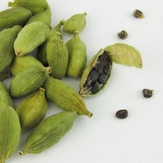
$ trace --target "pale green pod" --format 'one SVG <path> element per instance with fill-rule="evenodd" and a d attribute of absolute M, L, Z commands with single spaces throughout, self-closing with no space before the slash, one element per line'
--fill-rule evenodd
<path fill-rule="evenodd" d="M 73 38 L 71 38 L 71 39 L 67 41 L 66 45 L 68 49 L 69 56 L 69 60 L 67 70 L 67 76 L 73 77 L 76 78 L 80 77 L 82 75 L 83 71 L 86 66 L 87 58 L 86 47 L 85 43 L 81 40 L 79 36 L 79 32 L 77 30 L 74 34 Z"/>
<path fill-rule="evenodd" d="M 42 66 L 43 68 L 43 64 L 34 57 L 35 56 L 30 55 L 26 55 L 21 57 L 17 56 L 15 57 L 10 67 L 10 71 L 14 76 L 23 71 L 23 70 L 32 66 Z"/>
<path fill-rule="evenodd" d="M 33 128 L 37 126 L 45 116 L 47 111 L 48 107 L 47 101 L 45 97 L 45 89 L 41 88 L 39 90 L 34 93 L 31 94 L 26 97 L 21 101 L 16 109 L 17 112 L 19 117 L 22 128 Z"/>
<path fill-rule="evenodd" d="M 79 94 L 82 96 L 91 96 L 95 95 L 101 91 L 107 84 L 111 76 L 112 68 L 112 61 L 110 57 L 108 55 L 104 50 L 105 49 L 100 49 L 93 57 L 87 65 L 83 72 L 82 77 L 81 75 L 80 88 Z"/>
<path fill-rule="evenodd" d="M 89 117 L 91 117 L 93 115 L 87 108 L 84 100 L 79 94 L 76 90 L 63 81 L 58 79 L 56 79 L 52 77 L 48 77 L 45 83 L 46 95 L 47 99 L 48 99 L 51 101 L 60 108 L 66 111 L 74 111 L 78 113 L 80 115 L 86 115 Z"/>
<path fill-rule="evenodd" d="M 113 62 L 127 66 L 131 66 L 139 68 L 142 68 L 143 66 L 143 64 L 140 52 L 134 47 L 130 45 L 123 43 L 114 43 L 116 44 L 106 46 L 104 49 L 108 54 Z"/>
<path fill-rule="evenodd" d="M 46 41 L 49 35 L 50 29 L 51 28 L 47 25 L 43 23 L 39 22 L 34 22 L 32 23 L 31 23 L 22 28 L 22 29 L 19 33 L 14 43 L 14 47 L 15 53 L 17 56 L 22 56 L 27 54 L 31 52 L 37 48 L 39 46 Z"/>
<path fill-rule="evenodd" d="M 36 21 L 41 22 L 47 24 L 49 27 L 51 24 L 51 20 L 52 14 L 49 6 L 47 9 L 41 12 L 34 15 L 30 18 L 26 24 L 26 25 L 33 22 L 38 22 Z"/>
<path fill-rule="evenodd" d="M 14 26 L 15 27 L 5 29 L 0 32 L 0 72 L 3 72 L 11 63 L 15 55 L 14 52 L 14 47 L 13 49 L 14 42 L 17 36 L 17 35 L 21 29 L 22 27 L 18 25 Z"/>
<path fill-rule="evenodd" d="M 14 2 L 8 2 L 8 6 L 13 7 L 23 7 L 29 9 L 32 13 L 33 15 L 38 13 L 42 12 L 48 8 L 48 2 L 45 0 L 14 0 Z"/>
<path fill-rule="evenodd" d="M 19 155 L 23 155 L 27 153 L 30 153 L 35 154 L 40 153 L 51 147 L 57 143 L 70 131 L 73 126 L 75 119 L 76 121 L 77 115 L 75 112 L 69 111 L 64 111 L 50 116 L 45 119 L 42 121 L 40 123 L 27 138 L 21 151 L 19 151 Z"/>
<path fill-rule="evenodd" d="M 54 77 L 58 79 L 62 79 L 65 75 L 67 70 L 68 60 L 68 50 L 65 44 L 61 38 L 60 35 L 62 34 L 58 32 L 54 37 L 54 38 L 49 41 L 48 41 L 46 49 L 47 56 L 47 60 L 48 64 L 52 69 L 51 75 Z"/>
<path fill-rule="evenodd" d="M 6 85 L 2 82 L 0 82 L 0 104 L 6 104 L 12 107 L 14 107 L 14 104 L 12 99 L 9 93 L 9 91 Z"/>
<path fill-rule="evenodd" d="M 61 28 L 64 23 L 64 20 L 61 20 L 57 25 L 50 30 L 49 36 L 46 42 L 42 44 L 42 45 L 38 47 L 38 51 L 37 56 L 38 60 L 44 65 L 46 66 L 48 65 L 47 58 L 47 51 L 46 53 L 47 44 L 50 40 L 54 38 L 54 37 L 59 31 L 61 34 Z"/>
<path fill-rule="evenodd" d="M 86 13 L 82 13 L 76 14 L 72 16 L 66 20 L 63 26 L 63 30 L 65 33 L 69 33 L 73 34 L 76 30 L 77 31 L 81 32 L 84 28 L 86 24 L 86 17 L 87 13 L 85 12 Z"/>
<path fill-rule="evenodd" d="M 11 107 L 5 104 L 0 104 L 0 162 L 3 163 L 8 159 L 15 153 L 17 148 L 19 144 L 21 132 L 21 128 L 18 116 L 14 108 Z"/>
<path fill-rule="evenodd" d="M 25 24 L 27 21 L 32 15 L 31 11 L 27 9 L 20 7 L 14 7 L 16 8 L 11 8 L 1 11 L 0 12 L 0 31 L 7 28 L 10 28 L 16 25 L 21 25 L 21 26 Z"/>
<path fill-rule="evenodd" d="M 9 86 L 9 90 L 12 97 L 20 97 L 26 95 L 30 93 L 32 93 L 39 89 L 44 83 L 45 82 L 48 75 L 51 71 L 51 68 L 49 67 L 31 66 L 31 67 L 26 69 L 12 78 L 12 79 Z"/>

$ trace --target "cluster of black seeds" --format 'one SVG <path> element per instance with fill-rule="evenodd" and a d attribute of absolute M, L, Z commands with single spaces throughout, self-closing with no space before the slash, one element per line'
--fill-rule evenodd
<path fill-rule="evenodd" d="M 98 58 L 96 63 L 90 72 L 84 85 L 84 87 L 85 87 L 93 94 L 97 93 L 104 85 L 107 81 L 111 74 L 112 62 L 110 58 L 106 53 L 105 51 L 103 54 L 98 57 L 100 58 Z"/>

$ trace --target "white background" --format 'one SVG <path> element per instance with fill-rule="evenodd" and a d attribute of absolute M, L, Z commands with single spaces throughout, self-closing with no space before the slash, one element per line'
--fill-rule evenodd
<path fill-rule="evenodd" d="M 139 50 L 142 56 L 143 64 L 143 68 L 141 69 L 114 64 L 111 78 L 104 90 L 99 94 L 93 97 L 84 99 L 88 108 L 94 114 L 92 118 L 81 116 L 77 118 L 71 131 L 58 143 L 44 152 L 37 154 L 27 154 L 21 157 L 17 156 L 17 152 L 6 162 L 11 163 L 60 163 L 155 163 L 162 163 L 163 139 L 163 80 L 162 76 L 163 72 L 163 13 L 161 1 L 159 0 L 152 1 L 140 0 L 133 1 L 129 0 L 52 0 L 48 0 L 52 11 L 52 26 L 56 25 L 61 19 L 66 19 L 77 13 L 87 12 L 87 23 L 85 29 L 80 33 L 81 38 L 87 45 L 88 62 L 100 48 L 119 42 L 130 44 Z M 122 120 L 115 117 L 115 112 L 120 109 L 128 109 L 129 115 L 127 118 Z M 153 97 L 149 99 L 144 98 L 141 91 L 144 88 L 154 89 L 154 93 Z M 145 19 L 137 19 L 132 16 L 132 11 L 139 8 L 145 15 Z M 77 90 L 79 90 L 79 84 L 80 80 L 70 79 L 64 78 L 65 81 Z M 128 39 L 122 40 L 117 37 L 117 33 L 122 30 L 128 31 Z M 50 103 L 47 116 L 60 111 L 57 107 Z M 0 10 L 7 9 L 8 0 L 0 0 Z M 19 146 L 18 151 L 21 147 L 28 133 L 24 132 Z M 63 38 L 66 41 L 70 36 L 64 35 Z M 15 101 L 17 105 L 19 101 Z"/>

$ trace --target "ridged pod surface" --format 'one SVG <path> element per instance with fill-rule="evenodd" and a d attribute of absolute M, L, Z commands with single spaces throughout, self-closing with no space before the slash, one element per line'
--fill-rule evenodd
<path fill-rule="evenodd" d="M 5 163 L 5 159 L 6 160 L 12 156 L 16 150 L 18 146 L 20 140 L 21 128 L 18 116 L 14 108 L 11 107 L 6 104 L 0 104 L 0 163 Z"/>
<path fill-rule="evenodd" d="M 41 22 L 32 22 L 34 23 L 30 23 L 23 27 L 21 31 L 19 33 L 14 43 L 14 47 L 15 53 L 17 56 L 22 56 L 27 54 L 31 52 L 37 48 L 40 45 L 47 40 L 48 36 L 49 36 L 50 28 L 49 26 Z"/>
<path fill-rule="evenodd" d="M 139 51 L 134 47 L 130 45 L 123 43 L 114 43 L 116 44 L 106 46 L 104 49 L 110 57 L 112 61 L 118 64 L 121 64 L 127 66 L 131 66 L 139 68 L 142 68 L 143 66 L 141 55 Z"/>
<path fill-rule="evenodd" d="M 20 7 L 14 7 L 16 8 L 11 8 L 1 11 L 0 12 L 0 31 L 7 28 L 10 28 L 16 25 L 24 25 L 32 15 L 31 11 L 27 9 Z"/>
<path fill-rule="evenodd" d="M 62 79 L 65 75 L 67 70 L 68 60 L 68 51 L 67 47 L 63 41 L 60 36 L 62 34 L 58 32 L 57 33 L 52 39 L 50 39 L 47 43 L 46 51 L 47 57 L 47 61 L 49 66 L 53 68 L 52 69 L 51 75 L 56 78 L 58 79 Z"/>
<path fill-rule="evenodd" d="M 63 81 L 58 79 L 56 79 L 52 77 L 48 77 L 45 83 L 46 95 L 46 97 L 56 105 L 62 109 L 67 111 L 74 111 L 78 113 L 80 115 L 86 115 L 91 118 L 92 114 L 90 111 L 88 111 L 85 103 L 84 100 L 79 94 L 76 90 Z"/>
<path fill-rule="evenodd" d="M 72 34 L 76 31 L 77 31 L 81 32 L 84 28 L 86 24 L 86 17 L 87 13 L 85 11 L 84 13 L 80 13 L 73 15 L 66 20 L 63 26 L 63 30 L 65 33 L 69 33 Z"/>
<path fill-rule="evenodd" d="M 9 93 L 9 91 L 5 84 L 4 83 L 0 81 L 0 104 L 7 104 L 12 107 L 14 107 L 14 104 L 12 99 Z"/>
<path fill-rule="evenodd" d="M 26 24 L 26 25 L 33 22 L 37 22 L 36 21 L 44 23 L 50 26 L 51 24 L 51 18 L 52 14 L 49 6 L 48 8 L 41 12 L 34 15 L 30 18 Z"/>
<path fill-rule="evenodd" d="M 74 34 L 74 35 L 71 39 L 66 42 L 66 45 L 68 50 L 69 56 L 69 60 L 67 70 L 67 75 L 71 77 L 77 78 L 81 76 L 86 65 L 87 57 L 86 51 L 86 47 L 85 43 L 81 40 L 79 36 L 79 32 L 77 30 Z"/>
<path fill-rule="evenodd" d="M 46 52 L 48 42 L 55 37 L 55 34 L 56 36 L 58 32 L 61 33 L 61 27 L 64 23 L 64 20 L 61 20 L 57 25 L 50 30 L 49 36 L 46 42 L 44 42 L 40 47 L 39 45 L 38 50 L 37 57 L 38 59 L 42 64 L 47 66 L 48 65 L 47 56 L 47 50 Z"/>
<path fill-rule="evenodd" d="M 14 0 L 14 2 L 8 2 L 8 6 L 13 7 L 23 7 L 29 9 L 32 13 L 33 15 L 44 11 L 44 10 L 48 8 L 48 4 L 46 0 Z"/>
<path fill-rule="evenodd" d="M 14 42 L 17 36 L 17 35 L 21 29 L 22 27 L 18 25 L 15 26 L 11 28 L 7 28 L 1 31 L 0 34 L 0 72 L 4 71 L 11 63 L 15 55 L 14 52 L 14 47 L 13 49 Z"/>
<path fill-rule="evenodd" d="M 31 67 L 26 69 L 17 75 L 13 77 L 10 83 L 9 88 L 10 93 L 12 97 L 20 97 L 26 95 L 30 93 L 32 93 L 38 89 L 43 85 L 46 80 L 47 76 L 47 74 L 51 72 L 51 68 L 49 67 L 31 66 Z"/>
<path fill-rule="evenodd" d="M 23 70 L 32 66 L 43 66 L 42 63 L 37 60 L 34 56 L 30 55 L 24 55 L 26 56 L 18 57 L 20 56 L 15 56 L 15 57 L 10 67 L 10 71 L 14 76 L 23 71 Z"/>
<path fill-rule="evenodd" d="M 64 136 L 72 127 L 77 116 L 78 115 L 74 112 L 70 111 L 64 111 L 50 116 L 45 119 L 42 121 L 40 123 L 34 130 L 27 138 L 23 147 L 21 151 L 19 151 L 19 155 L 23 155 L 27 153 L 31 153 L 36 154 L 42 152 L 53 145 L 60 141 Z"/>
<path fill-rule="evenodd" d="M 45 96 L 45 89 L 41 88 L 39 90 L 34 93 L 29 95 L 21 101 L 16 109 L 16 111 L 18 114 L 22 128 L 33 128 L 37 126 L 44 117 L 47 111 L 48 107 L 48 105 Z"/>
<path fill-rule="evenodd" d="M 82 96 L 90 96 L 95 95 L 101 91 L 106 85 L 109 79 L 110 79 L 112 68 L 112 62 L 110 58 L 104 50 L 105 49 L 101 49 L 96 53 L 91 60 L 87 65 L 82 75 L 80 83 L 80 89 L 79 94 Z"/>

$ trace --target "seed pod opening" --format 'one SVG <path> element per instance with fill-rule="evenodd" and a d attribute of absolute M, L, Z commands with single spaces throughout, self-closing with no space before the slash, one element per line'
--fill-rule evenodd
<path fill-rule="evenodd" d="M 85 69 L 82 75 L 82 77 L 80 83 L 80 89 L 79 94 L 82 96 L 89 96 L 94 95 L 103 89 L 103 88 L 107 83 L 107 82 L 111 75 L 112 66 L 112 62 L 110 58 L 102 48 L 92 59 L 88 64 Z"/>
<path fill-rule="evenodd" d="M 143 64 L 140 52 L 134 47 L 124 43 L 114 43 L 116 44 L 106 46 L 104 49 L 110 57 L 112 61 L 118 64 L 121 64 L 127 66 L 131 66 L 139 68 L 142 68 L 143 66 Z"/>

